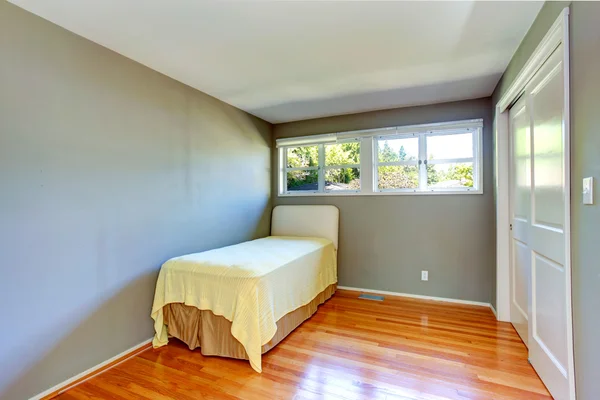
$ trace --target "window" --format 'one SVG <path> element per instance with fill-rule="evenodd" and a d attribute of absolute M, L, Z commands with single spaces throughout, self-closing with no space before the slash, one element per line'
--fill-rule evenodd
<path fill-rule="evenodd" d="M 415 189 L 419 188 L 419 141 L 418 137 L 411 136 L 409 137 L 401 137 L 391 138 L 383 137 L 377 140 L 377 152 L 378 156 L 376 165 L 377 189 L 381 191 L 405 189 Z"/>
<path fill-rule="evenodd" d="M 279 185 L 279 195 L 357 195 L 402 194 L 473 193 L 482 193 L 481 170 L 481 142 L 482 120 L 472 120 L 451 123 L 379 129 L 284 139 L 278 139 L 280 180 Z"/>
<path fill-rule="evenodd" d="M 474 187 L 474 179 L 475 155 L 473 133 L 460 133 L 429 135 L 426 136 L 427 159 L 427 187 L 430 189 L 450 189 L 454 188 L 469 189 Z"/>
<path fill-rule="evenodd" d="M 357 139 L 343 143 L 329 144 L 324 145 L 325 158 L 324 179 L 325 187 L 325 192 L 334 191 L 358 191 L 361 189 L 360 172 L 360 143 Z"/>
<path fill-rule="evenodd" d="M 319 146 L 304 146 L 302 147 L 286 148 L 287 191 L 317 191 L 318 187 L 319 161 Z"/>
<path fill-rule="evenodd" d="M 475 176 L 478 165 L 475 160 L 477 137 L 477 130 L 462 129 L 458 130 L 438 131 L 397 135 L 383 135 L 376 138 L 377 146 L 376 174 L 377 190 L 382 191 L 405 191 L 420 192 L 443 191 L 469 191 L 477 189 Z"/>
<path fill-rule="evenodd" d="M 300 193 L 356 192 L 361 190 L 360 177 L 360 141 L 356 139 L 349 139 L 335 143 L 290 147 L 284 148 L 286 178 L 284 191 L 289 194 Z"/>

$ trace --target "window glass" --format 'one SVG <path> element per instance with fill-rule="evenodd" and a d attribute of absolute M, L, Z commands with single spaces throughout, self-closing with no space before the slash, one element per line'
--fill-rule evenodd
<path fill-rule="evenodd" d="M 325 166 L 339 166 L 356 164 L 360 164 L 360 142 L 356 141 L 351 142 L 328 145 L 325 145 Z"/>
<path fill-rule="evenodd" d="M 456 134 L 427 136 L 426 140 L 427 148 L 427 159 L 448 159 L 471 158 L 473 157 L 473 134 L 469 132 L 468 133 Z"/>
<path fill-rule="evenodd" d="M 419 141 L 417 137 L 410 137 L 408 138 L 382 139 L 378 139 L 378 161 L 381 163 L 391 162 L 412 161 L 418 160 L 419 154 Z"/>
<path fill-rule="evenodd" d="M 397 189 L 415 189 L 419 187 L 419 179 L 418 166 L 405 165 L 407 166 L 382 166 L 378 167 L 378 189 L 382 190 Z"/>
<path fill-rule="evenodd" d="M 318 191 L 318 170 L 297 170 L 287 172 L 287 191 Z"/>
<path fill-rule="evenodd" d="M 443 164 L 427 164 L 427 179 L 428 189 L 472 188 L 474 186 L 473 173 L 473 163 L 447 163 Z"/>
<path fill-rule="evenodd" d="M 318 166 L 318 146 L 314 145 L 315 146 L 308 146 L 289 148 L 287 150 L 287 168 L 309 167 Z"/>
<path fill-rule="evenodd" d="M 360 172 L 359 168 L 334 168 L 325 170 L 325 191 L 339 191 L 350 190 L 355 191 L 360 190 Z"/>

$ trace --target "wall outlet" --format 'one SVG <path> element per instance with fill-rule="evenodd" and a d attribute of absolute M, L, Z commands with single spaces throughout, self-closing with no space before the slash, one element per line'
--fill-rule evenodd
<path fill-rule="evenodd" d="M 424 281 L 428 281 L 428 271 L 424 271 L 426 270 L 422 271 L 421 272 L 421 280 Z"/>

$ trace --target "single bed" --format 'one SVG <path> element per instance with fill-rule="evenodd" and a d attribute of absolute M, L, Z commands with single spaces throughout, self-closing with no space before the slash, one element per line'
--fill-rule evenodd
<path fill-rule="evenodd" d="M 159 274 L 151 316 L 154 320 L 155 334 L 153 344 L 154 348 L 166 345 L 169 337 L 175 337 L 186 343 L 190 349 L 200 348 L 203 355 L 214 355 L 249 360 L 252 368 L 258 372 L 262 371 L 261 356 L 275 346 L 297 327 L 316 312 L 317 308 L 334 294 L 337 283 L 337 254 L 339 210 L 333 206 L 276 206 L 272 213 L 271 236 L 218 249 L 174 258 L 163 264 Z"/>

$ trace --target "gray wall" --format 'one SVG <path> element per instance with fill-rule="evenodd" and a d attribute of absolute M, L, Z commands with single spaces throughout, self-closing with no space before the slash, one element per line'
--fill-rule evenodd
<path fill-rule="evenodd" d="M 571 102 L 572 154 L 572 242 L 575 362 L 579 400 L 597 399 L 600 395 L 600 277 L 600 213 L 598 185 L 600 182 L 600 3 L 590 3 L 574 2 L 571 8 Z M 595 206 L 582 206 L 582 178 L 593 175 L 596 181 Z"/>
<path fill-rule="evenodd" d="M 271 125 L 71 33 L 0 0 L 0 297 L 3 325 L 0 343 L 0 399 L 26 399 L 153 336 L 150 312 L 157 273 L 162 262 L 174 256 L 230 244 L 269 234 Z"/>
<path fill-rule="evenodd" d="M 559 14 L 565 7 L 569 6 L 570 2 L 551 1 L 547 1 L 544 5 L 521 43 L 512 58 L 504 73 L 496 87 L 492 95 L 493 108 L 512 83 L 544 36 L 555 21 Z"/>
<path fill-rule="evenodd" d="M 596 205 L 582 206 L 582 177 L 593 176 L 600 184 L 600 114 L 599 110 L 600 76 L 600 2 L 572 2 L 571 7 L 570 28 L 571 62 L 571 131 L 572 148 L 571 152 L 572 168 L 571 172 L 572 186 L 572 282 L 573 303 L 576 387 L 579 400 L 597 400 L 600 392 L 600 287 L 600 252 L 598 244 L 600 235 L 600 207 L 598 203 L 600 193 L 596 187 Z M 505 74 L 501 84 L 494 93 L 494 99 L 499 99 L 563 8 L 569 6 L 569 2 L 555 3 L 547 2 L 523 42 Z"/>
<path fill-rule="evenodd" d="M 277 169 L 275 148 L 273 160 L 274 204 L 332 204 L 340 209 L 339 285 L 485 302 L 492 301 L 492 291 L 495 286 L 495 214 L 493 195 L 492 114 L 490 98 L 339 116 L 274 125 L 274 137 L 278 138 L 391 126 L 441 122 L 477 118 L 484 118 L 483 151 L 484 195 L 361 196 L 277 197 L 276 180 Z M 429 281 L 423 283 L 420 279 L 420 270 L 429 270 Z"/>

